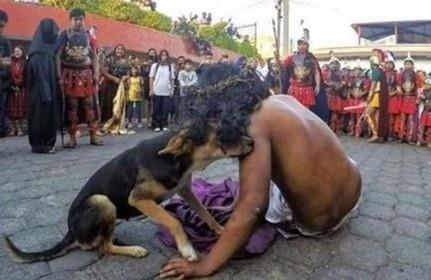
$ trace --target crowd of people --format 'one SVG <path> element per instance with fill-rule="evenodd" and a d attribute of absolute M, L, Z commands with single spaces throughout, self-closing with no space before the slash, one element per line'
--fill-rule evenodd
<path fill-rule="evenodd" d="M 414 68 L 414 61 L 409 54 L 405 59 L 402 68 L 397 71 L 395 67 L 395 59 L 391 52 L 384 53 L 380 50 L 376 49 L 370 59 L 371 69 L 363 69 L 359 66 L 352 69 L 346 68 L 341 68 L 341 62 L 333 56 L 328 65 L 323 66 L 323 71 L 324 80 L 327 86 L 328 102 L 331 113 L 330 127 L 336 133 L 343 131 L 347 132 L 352 136 L 358 137 L 371 135 L 369 142 L 379 141 L 378 131 L 379 121 L 383 124 L 386 131 L 386 140 L 393 141 L 406 142 L 420 146 L 425 143 L 431 148 L 428 129 L 430 125 L 430 102 L 429 98 L 431 86 L 431 80 L 425 72 Z M 364 116 L 368 124 L 368 130 L 364 125 Z"/>
<path fill-rule="evenodd" d="M 431 149 L 431 79 L 425 71 L 415 69 L 413 58 L 408 54 L 401 69 L 396 70 L 394 55 L 389 51 L 385 52 L 380 49 L 373 49 L 370 55 L 370 68 L 366 69 L 357 66 L 352 69 L 348 67 L 341 67 L 340 60 L 333 56 L 328 64 L 324 64 L 321 69 L 316 58 L 308 50 L 309 46 L 308 39 L 304 37 L 298 40 L 298 50 L 287 58 L 281 66 L 280 81 L 269 78 L 271 88 L 277 90 L 280 83 L 283 92 L 293 96 L 303 105 L 322 117 L 336 134 L 346 133 L 351 136 L 368 138 L 368 142 L 374 142 L 397 141 L 401 143 L 406 142 L 412 145 L 421 146 L 425 144 Z M 325 116 L 325 111 L 329 111 L 329 116 Z"/>
<path fill-rule="evenodd" d="M 90 144 L 98 146 L 103 145 L 102 136 L 106 134 L 127 134 L 134 133 L 133 128 L 142 128 L 145 124 L 156 132 L 168 130 L 169 123 L 178 119 L 180 100 L 185 96 L 190 88 L 197 85 L 199 72 L 208 64 L 214 63 L 212 52 L 206 52 L 204 61 L 199 65 L 182 56 L 174 61 L 166 50 L 149 49 L 143 62 L 139 57 L 127 54 L 126 46 L 122 44 L 115 46 L 112 51 L 98 46 L 96 34 L 97 28 L 93 25 L 89 30 L 85 29 L 85 11 L 77 8 L 70 11 L 70 24 L 61 32 L 53 19 L 42 20 L 35 33 L 27 55 L 23 46 L 16 46 L 13 50 L 10 43 L 4 36 L 0 36 L 1 88 L 0 102 L 1 116 L 0 136 L 21 136 L 28 132 L 33 153 L 55 153 L 56 132 L 60 129 L 69 135 L 65 148 L 75 148 L 82 133 L 82 124 L 87 123 L 90 136 Z M 7 12 L 0 11 L 1 33 L 9 22 Z M 221 62 L 230 63 L 228 55 L 223 55 Z"/>
<path fill-rule="evenodd" d="M 320 68 L 318 60 L 309 52 L 308 38 L 298 39 L 298 51 L 289 56 L 284 62 L 273 59 L 250 58 L 240 57 L 234 62 L 225 54 L 217 62 L 210 51 L 205 52 L 205 60 L 199 65 L 181 55 L 174 63 L 167 50 L 149 49 L 144 60 L 132 55 L 128 56 L 126 46 L 119 43 L 111 52 L 98 46 L 95 26 L 85 30 L 85 11 L 74 8 L 70 13 L 70 24 L 59 34 L 59 28 L 53 20 L 43 20 L 37 29 L 27 55 L 24 47 L 16 46 L 12 49 L 8 40 L 0 35 L 0 136 L 21 136 L 28 132 L 33 153 L 55 153 L 56 130 L 66 131 L 69 136 L 65 148 L 75 148 L 81 133 L 83 123 L 87 123 L 91 145 L 103 146 L 102 135 L 107 134 L 131 134 L 134 128 L 142 128 L 145 124 L 156 132 L 168 130 L 169 124 L 177 119 L 182 98 L 187 95 L 191 87 L 198 85 L 199 75 L 208 64 L 219 63 L 235 64 L 238 69 L 253 71 L 268 85 L 272 94 L 290 94 L 303 105 L 322 117 L 337 135 L 344 133 L 357 137 L 369 137 L 369 142 L 392 140 L 431 147 L 431 81 L 425 72 L 414 70 L 414 60 L 409 56 L 405 59 L 403 69 L 396 71 L 394 56 L 376 49 L 371 56 L 369 69 L 341 67 L 341 62 L 335 56 Z M 8 21 L 7 12 L 0 11 L 0 31 L 4 30 Z M 323 115 L 329 109 L 329 118 Z"/>

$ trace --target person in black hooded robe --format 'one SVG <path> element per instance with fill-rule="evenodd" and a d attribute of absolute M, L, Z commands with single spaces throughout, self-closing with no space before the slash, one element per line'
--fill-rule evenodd
<path fill-rule="evenodd" d="M 59 27 L 53 19 L 47 18 L 41 21 L 35 33 L 30 47 L 27 67 L 26 80 L 29 98 L 28 119 L 28 131 L 30 144 L 34 153 L 55 153 L 56 134 L 60 123 L 59 105 L 56 86 L 55 73 L 55 45 L 57 37 L 59 31 Z"/>

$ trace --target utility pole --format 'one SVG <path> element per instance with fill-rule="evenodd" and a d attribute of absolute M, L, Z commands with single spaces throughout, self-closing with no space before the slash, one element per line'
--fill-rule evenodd
<path fill-rule="evenodd" d="M 276 0 L 275 3 L 275 7 L 277 14 L 276 13 L 276 18 L 275 22 L 273 19 L 274 34 L 275 38 L 275 43 L 276 41 L 275 47 L 278 58 L 278 60 L 281 53 L 282 55 L 282 50 L 281 43 L 282 45 L 281 38 L 281 21 L 283 16 L 282 15 L 282 6 L 283 0 Z"/>
<path fill-rule="evenodd" d="M 290 50 L 290 39 L 289 24 L 290 16 L 289 18 L 290 8 L 290 0 L 283 0 L 282 10 L 283 30 L 283 34 L 282 39 L 283 37 L 282 44 L 282 48 L 281 52 L 283 57 L 285 57 L 289 54 Z"/>

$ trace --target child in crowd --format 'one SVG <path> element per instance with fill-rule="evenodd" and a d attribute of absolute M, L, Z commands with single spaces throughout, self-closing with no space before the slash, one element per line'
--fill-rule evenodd
<path fill-rule="evenodd" d="M 196 86 L 198 82 L 198 78 L 196 73 L 194 70 L 193 64 L 191 60 L 187 59 L 185 62 L 184 69 L 179 72 L 178 81 L 179 79 L 180 89 L 180 99 L 188 94 L 190 89 L 192 86 Z"/>
<path fill-rule="evenodd" d="M 143 79 L 140 74 L 140 69 L 136 66 L 131 66 L 131 76 L 127 80 L 128 89 L 127 100 L 127 108 L 128 128 L 133 128 L 136 122 L 138 128 L 142 128 L 143 126 L 142 122 L 141 109 L 143 99 L 142 95 L 143 83 Z"/>

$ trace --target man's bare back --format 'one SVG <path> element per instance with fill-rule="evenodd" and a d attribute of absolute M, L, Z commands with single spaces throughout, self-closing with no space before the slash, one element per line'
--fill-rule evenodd
<path fill-rule="evenodd" d="M 248 132 L 255 142 L 253 152 L 240 161 L 240 192 L 234 209 L 220 237 L 209 254 L 193 264 L 182 259 L 172 260 L 164 266 L 161 272 L 161 278 L 175 276 L 186 277 L 210 275 L 222 267 L 241 247 L 247 240 L 256 225 L 263 217 L 269 202 L 269 187 L 271 179 L 278 185 L 291 210 L 297 226 L 304 233 L 326 233 L 344 221 L 346 216 L 357 205 L 361 192 L 361 179 L 357 166 L 343 151 L 339 141 L 325 123 L 291 97 L 282 95 L 262 98 L 260 107 L 251 113 Z M 232 90 L 232 94 L 251 94 L 248 92 L 240 93 Z M 224 91 L 229 92 L 225 86 Z"/>
<path fill-rule="evenodd" d="M 309 232 L 324 232 L 337 225 L 356 204 L 360 196 L 361 188 L 361 181 L 359 172 L 355 163 L 346 156 L 338 139 L 320 119 L 299 104 L 295 99 L 288 96 L 272 96 L 264 101 L 261 108 L 251 116 L 250 132 L 253 139 L 255 131 L 261 135 L 257 138 L 266 137 L 270 138 L 271 152 L 272 180 L 278 185 L 293 212 L 296 224 Z M 253 160 L 251 156 L 242 161 L 241 167 L 248 161 Z M 241 168 L 241 173 L 250 174 L 251 170 L 246 169 Z M 267 136 L 258 132 L 264 130 Z"/>

